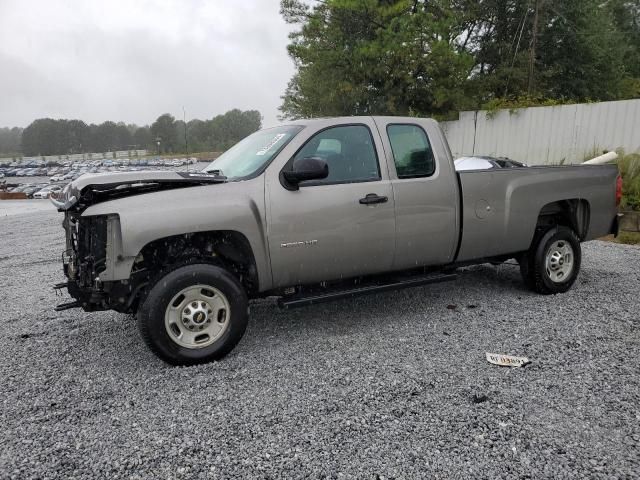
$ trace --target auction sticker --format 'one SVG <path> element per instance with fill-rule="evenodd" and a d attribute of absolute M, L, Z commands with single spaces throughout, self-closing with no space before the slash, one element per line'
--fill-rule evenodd
<path fill-rule="evenodd" d="M 266 145 L 256 152 L 257 153 L 255 154 L 260 156 L 264 155 L 271 149 L 284 137 L 285 137 L 285 134 L 281 133 L 274 136 L 274 138 Z"/>

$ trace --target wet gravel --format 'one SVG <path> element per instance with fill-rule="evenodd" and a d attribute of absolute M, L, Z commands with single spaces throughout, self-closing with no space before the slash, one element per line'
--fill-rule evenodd
<path fill-rule="evenodd" d="M 467 269 L 458 281 L 282 312 L 269 300 L 252 306 L 252 320 L 243 341 L 224 361 L 203 366 L 173 369 L 154 357 L 141 342 L 132 317 L 114 313 L 53 312 L 53 305 L 62 301 L 48 286 L 62 280 L 58 258 L 63 243 L 59 215 L 52 211 L 0 217 L 0 425 L 0 478 L 489 478 L 638 478 L 640 474 L 640 248 L 597 242 L 584 245 L 583 270 L 574 289 L 565 295 L 544 297 L 525 291 L 515 265 L 483 266 Z M 526 355 L 533 363 L 521 369 L 502 368 L 486 363 L 485 352 Z"/>

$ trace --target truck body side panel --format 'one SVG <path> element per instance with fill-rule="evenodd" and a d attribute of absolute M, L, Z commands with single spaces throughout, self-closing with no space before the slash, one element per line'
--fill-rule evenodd
<path fill-rule="evenodd" d="M 443 265 L 452 261 L 457 247 L 460 225 L 459 221 L 460 209 L 456 174 L 450 152 L 444 136 L 437 123 L 433 120 L 401 117 L 374 117 L 381 136 L 392 183 L 395 204 L 396 226 L 395 256 L 392 270 L 401 270 L 418 266 Z M 392 147 L 390 143 L 387 129 L 388 125 L 415 125 L 421 127 L 428 139 L 433 153 L 436 166 L 434 173 L 430 176 L 411 178 L 398 178 Z"/>
<path fill-rule="evenodd" d="M 466 261 L 525 251 L 530 247 L 540 213 L 544 206 L 554 202 L 573 199 L 587 201 L 589 213 L 587 233 L 582 240 L 589 240 L 608 234 L 616 214 L 615 189 L 618 168 L 612 165 L 596 166 L 580 166 L 534 167 L 460 172 L 463 203 L 463 232 L 458 261 Z"/>

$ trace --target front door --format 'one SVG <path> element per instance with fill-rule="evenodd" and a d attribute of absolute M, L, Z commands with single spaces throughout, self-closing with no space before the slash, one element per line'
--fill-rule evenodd
<path fill-rule="evenodd" d="M 274 287 L 279 287 L 345 278 L 386 271 L 392 267 L 395 244 L 395 227 L 394 198 L 385 163 L 379 159 L 380 140 L 372 121 L 366 123 L 338 125 L 318 131 L 305 142 L 283 168 L 288 169 L 295 159 L 315 156 L 325 159 L 329 167 L 329 174 L 326 179 L 301 183 L 298 190 L 288 190 L 279 181 L 267 182 L 267 202 L 271 208 L 267 227 Z"/>

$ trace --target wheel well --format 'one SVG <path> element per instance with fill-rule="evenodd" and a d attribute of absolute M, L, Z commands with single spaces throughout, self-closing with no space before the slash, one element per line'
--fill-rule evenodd
<path fill-rule="evenodd" d="M 543 206 L 538 216 L 536 227 L 536 231 L 557 225 L 567 226 L 573 230 L 581 241 L 586 237 L 589 228 L 590 212 L 590 207 L 588 202 L 583 199 L 567 199 L 549 203 Z"/>
<path fill-rule="evenodd" d="M 136 258 L 132 271 L 132 277 L 138 272 L 148 271 L 147 277 L 175 266 L 193 263 L 210 263 L 224 267 L 237 278 L 244 287 L 248 296 L 258 291 L 259 287 L 255 258 L 248 240 L 243 234 L 235 231 L 206 231 L 178 235 L 157 239 L 144 246 Z"/>

